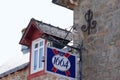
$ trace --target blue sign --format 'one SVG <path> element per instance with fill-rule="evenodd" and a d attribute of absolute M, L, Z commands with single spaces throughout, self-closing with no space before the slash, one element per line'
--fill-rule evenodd
<path fill-rule="evenodd" d="M 59 75 L 66 77 L 68 77 L 74 79 L 76 78 L 76 56 L 71 54 L 67 52 L 65 52 L 55 48 L 47 47 L 46 58 L 46 70 L 47 72 Z"/>

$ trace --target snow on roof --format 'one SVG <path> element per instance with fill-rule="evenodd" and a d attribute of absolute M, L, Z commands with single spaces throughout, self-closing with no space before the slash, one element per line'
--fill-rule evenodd
<path fill-rule="evenodd" d="M 5 63 L 1 66 L 0 67 L 0 78 L 5 76 L 9 74 L 17 71 L 26 67 L 29 63 L 29 53 L 25 54 L 20 53 L 22 54 L 15 56 L 9 60 L 7 60 L 9 61 Z"/>
<path fill-rule="evenodd" d="M 41 21 L 36 20 L 36 19 L 32 18 L 32 20 L 34 20 L 37 25 L 37 27 L 45 33 L 49 34 L 49 35 L 52 35 L 64 39 L 65 38 L 65 40 L 71 41 L 73 39 L 73 34 L 70 31 L 67 31 L 68 30 L 62 29 L 63 28 L 56 27 L 50 24 L 48 24 Z M 66 35 L 68 36 L 66 37 Z M 68 33 L 69 33 L 69 34 Z M 67 35 L 68 34 L 68 35 Z M 66 38 L 65 37 L 66 37 Z"/>

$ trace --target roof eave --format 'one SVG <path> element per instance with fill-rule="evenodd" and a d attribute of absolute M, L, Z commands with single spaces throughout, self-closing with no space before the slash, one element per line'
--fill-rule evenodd
<path fill-rule="evenodd" d="M 75 10 L 73 9 L 78 5 L 77 0 L 52 0 L 53 3 L 61 6 L 71 10 Z"/>
<path fill-rule="evenodd" d="M 19 43 L 23 45 L 29 46 L 30 45 L 30 41 L 28 40 L 30 40 L 28 34 L 30 33 L 30 30 L 34 30 L 30 28 L 34 28 L 40 31 L 38 32 L 41 32 L 41 34 L 45 34 L 52 35 L 59 38 L 66 40 L 64 41 L 68 41 L 68 42 L 72 40 L 72 33 L 71 32 L 58 27 L 52 26 L 54 25 L 49 24 L 36 20 L 32 18 L 30 22 L 23 35 Z M 67 38 L 66 36 L 67 34 Z M 27 35 L 28 37 L 26 37 Z"/>
<path fill-rule="evenodd" d="M 28 61 L 27 63 L 25 63 L 21 65 L 9 70 L 5 72 L 0 74 L 0 78 L 4 77 L 5 76 L 15 72 L 23 69 L 27 67 L 29 63 Z"/>

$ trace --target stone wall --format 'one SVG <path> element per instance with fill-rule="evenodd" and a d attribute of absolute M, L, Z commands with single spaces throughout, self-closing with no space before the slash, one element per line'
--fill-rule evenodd
<path fill-rule="evenodd" d="M 31 80 L 69 80 L 69 79 L 58 76 L 50 74 L 47 74 L 43 75 L 30 79 Z"/>
<path fill-rule="evenodd" d="M 83 80 L 120 80 L 120 0 L 79 0 L 79 5 L 75 8 L 74 13 L 74 43 L 77 44 L 81 43 L 82 39 L 83 41 L 83 67 L 82 72 L 83 76 Z M 81 26 L 86 23 L 84 16 L 84 15 L 88 9 L 91 9 L 93 12 L 93 20 L 94 18 L 97 22 L 97 25 L 95 29 L 92 30 L 90 35 L 87 35 L 87 33 L 81 31 Z"/>
<path fill-rule="evenodd" d="M 0 79 L 1 80 L 69 80 L 71 79 L 67 78 L 55 75 L 46 73 L 44 74 L 40 74 L 42 75 L 29 79 L 28 78 L 29 72 L 29 68 L 27 67 L 23 69 L 10 74 L 5 76 L 1 78 Z"/>
<path fill-rule="evenodd" d="M 28 72 L 28 67 L 27 67 L 23 69 L 16 72 L 15 72 L 3 77 L 4 78 L 0 78 L 0 80 L 27 80 Z"/>

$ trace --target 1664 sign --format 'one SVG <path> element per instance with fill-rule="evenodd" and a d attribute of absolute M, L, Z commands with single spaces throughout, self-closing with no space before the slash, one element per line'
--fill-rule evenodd
<path fill-rule="evenodd" d="M 71 54 L 67 52 L 65 52 L 55 48 L 47 47 L 46 56 L 46 72 L 61 76 L 63 77 L 70 78 L 73 80 L 75 80 L 76 76 L 76 56 Z"/>

